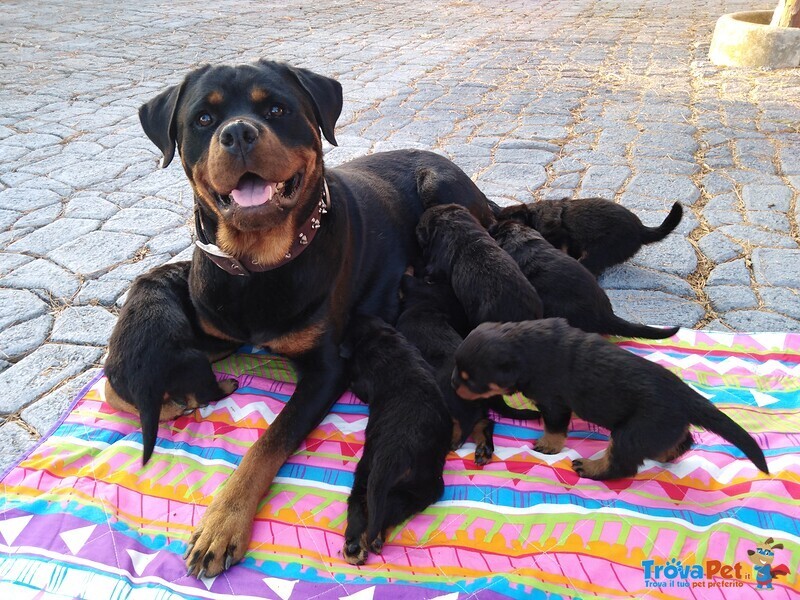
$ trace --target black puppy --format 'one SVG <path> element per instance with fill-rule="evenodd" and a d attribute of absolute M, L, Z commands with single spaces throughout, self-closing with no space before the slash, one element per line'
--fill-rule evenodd
<path fill-rule="evenodd" d="M 657 227 L 645 227 L 635 214 L 623 206 L 601 198 L 583 198 L 585 199 L 544 201 L 503 208 L 497 215 L 498 220 L 509 218 L 519 219 L 540 232 L 549 243 L 581 262 L 593 274 L 598 275 L 607 267 L 621 263 L 632 257 L 644 245 L 661 240 L 674 230 L 680 222 L 683 214 L 682 206 L 676 201 L 665 220 Z"/>
<path fill-rule="evenodd" d="M 216 382 L 210 362 L 233 352 L 236 346 L 205 334 L 191 317 L 194 313 L 187 283 L 191 262 L 179 262 L 158 267 L 139 277 L 133 283 L 119 317 L 119 324 L 112 334 L 104 367 L 107 378 L 104 393 L 106 402 L 116 409 L 139 414 L 142 426 L 143 448 L 143 464 L 147 463 L 154 449 L 159 421 L 171 420 L 233 393 L 238 387 L 237 381 L 232 379 Z M 127 335 L 119 335 L 125 329 Z M 136 327 L 128 326 L 135 321 Z"/>
<path fill-rule="evenodd" d="M 456 352 L 456 368 L 453 374 L 453 386 L 461 397 L 470 399 L 517 391 L 535 400 L 543 418 L 545 432 L 533 449 L 549 455 L 562 451 L 572 413 L 587 421 L 610 430 L 610 443 L 604 455 L 596 460 L 582 459 L 573 461 L 573 469 L 581 476 L 599 480 L 633 476 L 644 460 L 671 461 L 689 450 L 693 442 L 689 425 L 698 425 L 721 436 L 739 448 L 764 474 L 769 472 L 762 450 L 746 431 L 667 369 L 618 347 L 600 336 L 572 328 L 564 319 L 546 319 L 534 322 L 483 324 L 470 334 Z"/>
<path fill-rule="evenodd" d="M 537 290 L 543 303 L 544 317 L 565 317 L 571 326 L 590 332 L 656 339 L 670 337 L 678 331 L 679 327 L 662 329 L 629 322 L 614 314 L 611 302 L 592 274 L 577 261 L 553 247 L 535 230 L 512 219 L 506 219 L 490 230 L 498 243 L 519 265 L 524 274 Z"/>
<path fill-rule="evenodd" d="M 451 438 L 452 424 L 434 377 L 416 349 L 392 327 L 376 317 L 359 316 L 352 321 L 344 345 L 350 355 L 351 390 L 370 407 L 363 454 L 356 468 L 352 492 L 348 500 L 348 516 L 343 553 L 346 562 L 358 565 L 365 563 L 369 550 L 380 555 L 387 530 L 427 507 L 441 496 L 444 488 L 442 473 Z"/>
<path fill-rule="evenodd" d="M 510 256 L 502 250 L 475 218 L 461 206 L 453 204 L 430 207 L 423 213 L 416 231 L 427 266 L 426 273 L 429 277 L 449 281 L 472 327 L 486 321 L 518 321 L 542 318 L 543 310 L 542 303 L 536 291 Z"/>
<path fill-rule="evenodd" d="M 403 304 L 396 328 L 410 342 L 417 347 L 433 372 L 453 421 L 453 430 L 451 449 L 459 448 L 471 433 L 476 446 L 474 462 L 479 465 L 488 464 L 493 454 L 493 434 L 494 422 L 488 417 L 489 408 L 506 417 L 523 420 L 540 418 L 537 411 L 511 408 L 499 396 L 470 402 L 463 400 L 456 395 L 451 384 L 451 376 L 455 364 L 454 353 L 463 340 L 458 330 L 465 320 L 462 309 L 449 284 L 442 282 L 427 282 L 409 275 L 404 275 L 401 285 Z"/>

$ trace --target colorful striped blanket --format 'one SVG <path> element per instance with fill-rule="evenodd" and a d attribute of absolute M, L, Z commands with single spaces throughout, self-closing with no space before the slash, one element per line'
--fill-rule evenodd
<path fill-rule="evenodd" d="M 368 407 L 347 393 L 283 468 L 259 511 L 246 561 L 211 579 L 188 578 L 182 557 L 194 525 L 249 446 L 266 429 L 292 393 L 294 377 L 290 365 L 278 357 L 252 351 L 240 353 L 215 365 L 218 373 L 239 378 L 238 393 L 194 414 L 162 425 L 154 458 L 142 469 L 138 418 L 111 410 L 101 399 L 102 379 L 83 391 L 66 418 L 22 461 L 3 476 L 0 491 L 0 598 L 13 600 L 79 598 L 91 600 L 193 598 L 347 599 L 352 600 L 540 598 L 799 598 L 800 547 L 800 334 L 726 334 L 683 330 L 672 339 L 659 342 L 617 340 L 624 347 L 672 370 L 753 433 L 765 451 L 773 476 L 764 476 L 736 449 L 709 432 L 698 431 L 696 448 L 673 464 L 646 463 L 635 478 L 604 483 L 578 478 L 569 466 L 573 458 L 594 456 L 605 448 L 608 432 L 574 418 L 565 451 L 551 457 L 532 452 L 532 443 L 541 433 L 541 423 L 497 419 L 495 460 L 482 469 L 474 466 L 472 442 L 449 455 L 445 469 L 446 490 L 440 501 L 392 532 L 381 556 L 370 555 L 367 565 L 355 568 L 341 559 L 347 497 L 363 442 Z M 756 572 L 748 552 L 770 537 L 784 546 L 773 551 L 775 576 L 768 592 L 762 571 Z"/>

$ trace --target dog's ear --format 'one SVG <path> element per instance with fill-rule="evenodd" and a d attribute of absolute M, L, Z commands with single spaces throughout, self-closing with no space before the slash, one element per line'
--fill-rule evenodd
<path fill-rule="evenodd" d="M 152 455 L 156 442 L 161 405 L 157 404 L 153 404 L 148 402 L 141 406 L 139 412 L 140 420 L 142 428 L 142 437 L 143 453 L 142 466 L 146 465 Z"/>
<path fill-rule="evenodd" d="M 750 556 L 754 555 L 755 553 L 755 551 L 753 550 L 747 550 L 747 554 Z"/>
<path fill-rule="evenodd" d="M 179 85 L 172 86 L 139 108 L 139 116 L 142 127 L 149 139 L 161 150 L 163 155 L 162 168 L 167 167 L 173 159 L 175 151 L 177 131 L 176 118 L 178 103 L 186 82 L 185 81 Z"/>
<path fill-rule="evenodd" d="M 529 212 L 528 207 L 524 204 L 520 204 L 509 206 L 502 208 L 497 215 L 497 221 L 512 220 L 525 223 Z"/>
<path fill-rule="evenodd" d="M 289 67 L 289 71 L 296 79 L 311 99 L 318 124 L 325 138 L 334 146 L 338 146 L 334 134 L 334 129 L 343 107 L 342 85 L 334 79 L 323 76 L 306 69 L 295 67 Z"/>
<path fill-rule="evenodd" d="M 779 543 L 771 546 L 771 549 L 784 549 L 784 547 L 783 543 Z"/>

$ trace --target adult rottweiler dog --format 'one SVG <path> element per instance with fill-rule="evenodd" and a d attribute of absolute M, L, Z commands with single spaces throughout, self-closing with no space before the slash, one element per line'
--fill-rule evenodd
<path fill-rule="evenodd" d="M 427 277 L 448 281 L 463 307 L 472 328 L 485 321 L 521 321 L 541 318 L 543 313 L 542 302 L 536 290 L 524 275 L 515 261 L 502 249 L 468 210 L 456 204 L 447 204 L 431 207 L 423 214 L 416 231 L 426 264 L 425 271 Z"/>
<path fill-rule="evenodd" d="M 463 340 L 461 333 L 466 317 L 450 285 L 445 282 L 428 281 L 405 274 L 401 286 L 403 299 L 401 312 L 395 328 L 411 343 L 418 348 L 422 356 L 433 372 L 453 422 L 451 449 L 459 449 L 471 434 L 476 445 L 474 460 L 477 465 L 485 465 L 491 460 L 494 448 L 493 441 L 494 422 L 489 416 L 489 408 L 508 418 L 524 420 L 540 418 L 537 411 L 511 408 L 500 396 L 472 401 L 463 400 L 456 395 L 451 383 L 451 376 L 455 363 L 455 351 Z"/>
<path fill-rule="evenodd" d="M 654 339 L 668 338 L 677 333 L 679 327 L 663 329 L 627 321 L 614 314 L 610 300 L 593 275 L 577 261 L 554 247 L 536 230 L 512 218 L 508 218 L 489 228 L 490 232 L 498 243 L 519 265 L 523 273 L 538 291 L 543 304 L 544 317 L 564 317 L 573 326 L 588 332 Z"/>
<path fill-rule="evenodd" d="M 250 538 L 253 518 L 278 469 L 348 387 L 345 363 L 338 350 L 349 315 L 358 312 L 393 320 L 397 317 L 399 280 L 407 266 L 419 259 L 414 230 L 427 203 L 460 202 L 485 226 L 495 219 L 485 196 L 456 165 L 435 153 L 419 151 L 396 151 L 367 156 L 326 171 L 323 164 L 322 137 L 335 144 L 334 127 L 342 107 L 342 88 L 336 80 L 302 69 L 264 60 L 240 66 L 203 66 L 140 107 L 142 129 L 163 153 L 165 167 L 177 151 L 195 196 L 195 218 L 198 242 L 186 282 L 194 314 L 183 313 L 201 332 L 232 344 L 251 343 L 293 358 L 300 374 L 296 391 L 264 435 L 251 446 L 223 488 L 216 493 L 189 542 L 186 559 L 190 574 L 213 576 L 244 557 Z M 115 335 L 122 340 L 136 334 L 146 317 L 119 322 Z M 126 362 L 128 378 L 150 386 L 150 374 Z M 111 377 L 110 390 L 125 399 L 117 377 Z M 157 357 L 167 365 L 176 363 L 169 353 Z M 168 327 L 152 336 L 169 335 Z"/>
<path fill-rule="evenodd" d="M 377 317 L 358 316 L 348 328 L 345 344 L 352 357 L 350 364 L 353 392 L 370 406 L 363 454 L 356 467 L 352 491 L 348 501 L 348 519 L 342 556 L 350 563 L 358 565 L 365 563 L 369 551 L 380 555 L 388 530 L 429 506 L 441 496 L 444 489 L 443 470 L 451 439 L 451 419 L 433 375 L 417 349 L 392 327 Z"/>
<path fill-rule="evenodd" d="M 518 391 L 535 400 L 544 422 L 544 433 L 533 449 L 553 455 L 562 451 L 572 413 L 585 420 L 610 430 L 610 443 L 604 455 L 597 459 L 579 459 L 572 462 L 573 469 L 581 476 L 599 480 L 634 476 L 646 458 L 664 462 L 673 460 L 689 450 L 694 441 L 688 426 L 697 425 L 715 433 L 736 446 L 764 473 L 769 473 L 764 454 L 754 439 L 741 427 L 669 370 L 619 347 L 600 336 L 573 328 L 563 319 L 545 319 L 540 321 L 483 324 L 469 334 L 457 351 L 452 384 L 462 398 L 471 399 Z"/>
<path fill-rule="evenodd" d="M 498 221 L 509 217 L 520 219 L 541 233 L 544 238 L 554 246 L 578 260 L 597 277 L 607 267 L 624 262 L 638 252 L 642 245 L 660 241 L 676 228 L 682 219 L 683 209 L 679 202 L 675 202 L 665 220 L 657 227 L 644 226 L 638 216 L 623 206 L 601 198 L 543 201 L 504 208 L 497 213 Z"/>

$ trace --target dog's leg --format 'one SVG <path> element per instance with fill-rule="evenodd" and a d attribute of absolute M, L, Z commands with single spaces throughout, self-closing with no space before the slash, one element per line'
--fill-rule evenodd
<path fill-rule="evenodd" d="M 534 450 L 546 454 L 559 454 L 562 450 L 566 439 L 568 427 L 571 419 L 571 411 L 566 405 L 554 406 L 550 403 L 538 405 L 544 425 L 544 434 L 539 438 L 534 446 Z"/>
<path fill-rule="evenodd" d="M 342 360 L 339 356 L 338 346 L 327 337 L 322 346 L 296 359 L 301 376 L 295 392 L 267 430 L 247 451 L 240 464 L 211 502 L 192 536 L 185 556 L 189 573 L 198 576 L 214 577 L 244 557 L 251 536 L 252 524 L 260 502 L 279 469 L 299 445 L 324 417 L 332 405 L 346 389 L 347 384 Z"/>
<path fill-rule="evenodd" d="M 491 460 L 494 452 L 493 437 L 493 431 L 495 423 L 487 417 L 483 417 L 475 426 L 472 433 L 473 440 L 476 444 L 474 463 L 481 466 L 488 464 Z"/>
<path fill-rule="evenodd" d="M 642 463 L 644 458 L 639 449 L 627 442 L 625 433 L 617 430 L 612 432 L 609 444 L 604 454 L 599 459 L 575 459 L 572 464 L 573 470 L 581 476 L 597 480 L 615 479 L 634 476 L 637 472 L 638 466 Z"/>
<path fill-rule="evenodd" d="M 354 565 L 361 565 L 366 562 L 367 554 L 367 548 L 365 540 L 365 536 L 367 525 L 367 500 L 366 496 L 371 458 L 366 452 L 357 465 L 354 477 L 354 482 L 351 494 L 348 500 L 347 525 L 345 532 L 345 538 L 342 553 L 344 560 Z"/>

